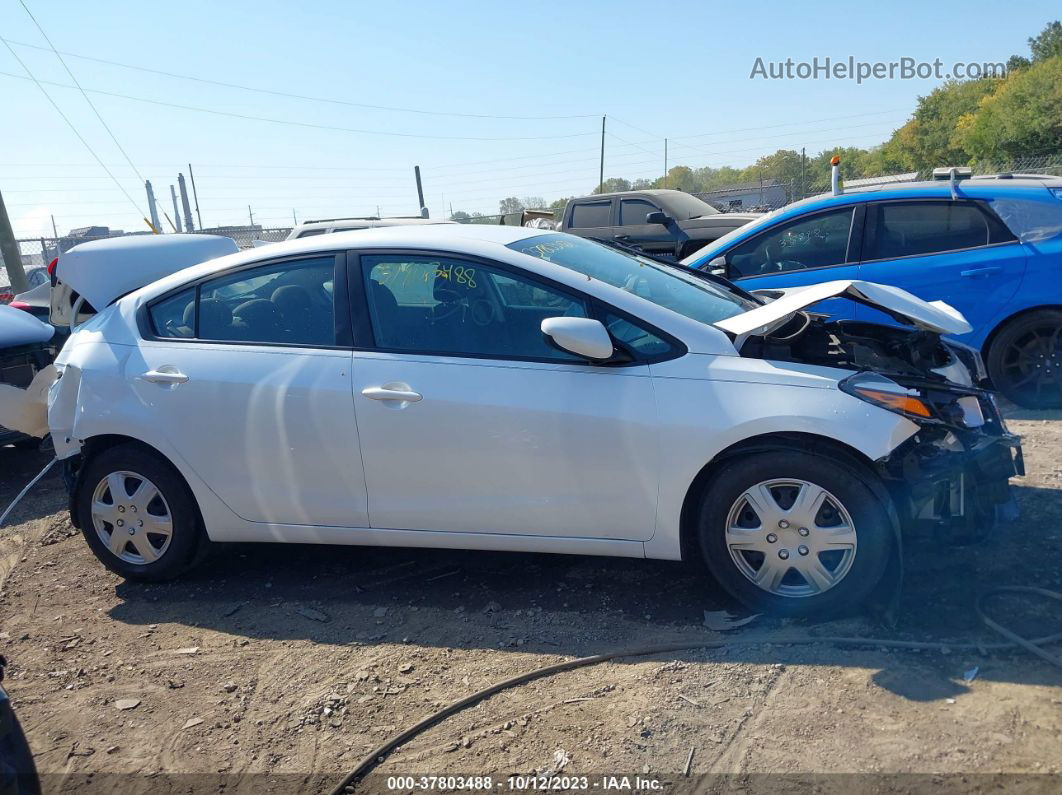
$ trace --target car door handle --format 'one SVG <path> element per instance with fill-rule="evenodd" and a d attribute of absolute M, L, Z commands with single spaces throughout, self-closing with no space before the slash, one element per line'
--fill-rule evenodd
<path fill-rule="evenodd" d="M 999 273 L 1004 269 L 1000 266 L 988 266 L 990 267 L 979 268 L 961 271 L 960 276 L 970 278 L 976 277 L 993 275 L 994 274 Z"/>
<path fill-rule="evenodd" d="M 171 366 L 166 366 L 156 370 L 150 370 L 142 375 L 143 380 L 153 383 L 177 385 L 188 381 L 190 377 Z"/>
<path fill-rule="evenodd" d="M 408 388 L 399 388 L 388 385 L 383 386 L 369 387 L 362 390 L 362 395 L 371 399 L 385 401 L 418 402 L 422 400 L 422 395 Z"/>

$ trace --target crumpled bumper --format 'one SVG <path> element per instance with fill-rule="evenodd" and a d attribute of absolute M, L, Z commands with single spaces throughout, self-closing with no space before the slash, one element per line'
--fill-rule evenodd
<path fill-rule="evenodd" d="M 905 530 L 930 533 L 943 543 L 961 543 L 984 539 L 1002 521 L 1012 521 L 1018 517 L 1018 508 L 1008 479 L 1025 474 L 1024 461 L 1019 437 L 1004 430 L 1000 433 L 966 432 L 937 428 L 924 429 L 877 463 L 882 477 L 893 496 Z"/>

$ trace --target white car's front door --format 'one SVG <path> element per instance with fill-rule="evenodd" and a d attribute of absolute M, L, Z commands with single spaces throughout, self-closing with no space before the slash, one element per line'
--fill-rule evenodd
<path fill-rule="evenodd" d="M 391 254 L 360 257 L 376 349 L 353 354 L 354 396 L 368 490 L 370 521 L 375 528 L 643 540 L 653 535 L 656 509 L 658 464 L 655 402 L 647 365 L 596 367 L 549 346 L 539 330 L 542 318 L 587 313 L 582 298 L 508 271 L 472 261 Z"/>
<path fill-rule="evenodd" d="M 190 468 L 240 517 L 254 522 L 347 527 L 368 527 L 365 486 L 351 396 L 350 350 L 336 345 L 332 292 L 335 256 L 317 256 L 261 266 L 214 279 L 156 302 L 149 310 L 155 338 L 143 341 L 126 362 L 127 378 L 143 401 L 154 405 L 168 439 Z"/>

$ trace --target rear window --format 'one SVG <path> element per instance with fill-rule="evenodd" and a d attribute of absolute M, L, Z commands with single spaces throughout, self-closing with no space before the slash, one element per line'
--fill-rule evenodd
<path fill-rule="evenodd" d="M 611 200 L 599 202 L 576 204 L 573 209 L 570 227 L 575 228 L 606 227 L 610 225 Z"/>

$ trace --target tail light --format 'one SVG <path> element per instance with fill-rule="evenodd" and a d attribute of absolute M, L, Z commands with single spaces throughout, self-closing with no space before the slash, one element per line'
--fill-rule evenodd
<path fill-rule="evenodd" d="M 50 278 L 51 286 L 55 286 L 57 282 L 56 270 L 57 268 L 58 256 L 51 261 L 47 267 L 47 272 Z"/>
<path fill-rule="evenodd" d="M 7 305 L 13 308 L 18 309 L 25 311 L 32 311 L 31 305 L 22 301 L 11 300 Z"/>
<path fill-rule="evenodd" d="M 0 304 L 7 304 L 14 298 L 14 294 L 11 292 L 0 292 Z"/>

